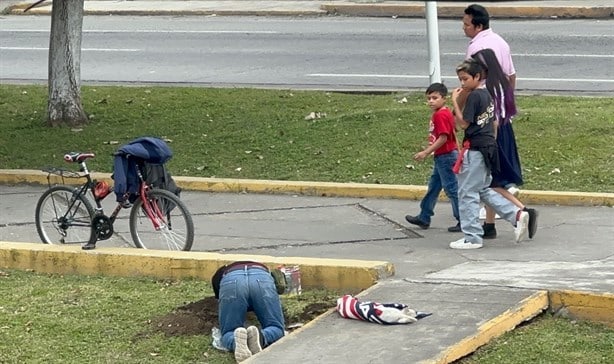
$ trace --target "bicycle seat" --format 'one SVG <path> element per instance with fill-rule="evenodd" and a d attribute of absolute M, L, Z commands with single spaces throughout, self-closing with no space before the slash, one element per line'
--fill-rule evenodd
<path fill-rule="evenodd" d="M 86 159 L 95 157 L 95 153 L 86 153 L 72 152 L 70 153 L 69 153 L 64 156 L 64 160 L 67 162 L 80 163 L 85 161 Z"/>

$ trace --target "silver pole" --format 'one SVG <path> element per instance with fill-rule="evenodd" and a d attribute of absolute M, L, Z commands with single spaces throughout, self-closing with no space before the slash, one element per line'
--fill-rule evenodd
<path fill-rule="evenodd" d="M 430 83 L 441 82 L 440 56 L 439 49 L 438 21 L 437 14 L 437 8 L 436 1 L 426 1 L 426 8 L 427 34 L 428 42 L 429 64 L 429 75 Z"/>

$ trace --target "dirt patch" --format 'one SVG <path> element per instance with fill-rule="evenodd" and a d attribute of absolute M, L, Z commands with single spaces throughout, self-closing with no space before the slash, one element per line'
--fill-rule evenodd
<path fill-rule="evenodd" d="M 151 328 L 156 332 L 161 332 L 168 336 L 172 336 L 210 334 L 212 327 L 218 326 L 218 303 L 214 296 L 210 296 L 198 301 L 189 303 L 175 309 L 170 314 L 155 318 L 151 320 Z M 326 311 L 331 308 L 331 304 L 327 302 L 315 302 L 307 305 L 301 312 L 288 316 L 284 309 L 284 318 L 287 327 L 299 327 L 303 324 L 312 320 Z M 247 317 L 247 321 L 257 325 L 257 319 L 252 313 L 248 313 Z"/>

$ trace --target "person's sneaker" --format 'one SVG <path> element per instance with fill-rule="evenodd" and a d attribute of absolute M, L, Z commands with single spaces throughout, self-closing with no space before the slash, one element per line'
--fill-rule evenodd
<path fill-rule="evenodd" d="M 466 241 L 464 237 L 460 239 L 449 244 L 449 247 L 453 249 L 478 249 L 483 247 L 483 244 L 473 243 Z"/>
<path fill-rule="evenodd" d="M 521 210 L 517 215 L 516 227 L 514 228 L 515 238 L 516 244 L 523 240 L 527 238 L 528 234 L 529 213 Z"/>
<path fill-rule="evenodd" d="M 242 327 L 239 328 L 235 329 L 234 334 L 235 345 L 234 354 L 235 358 L 237 362 L 241 362 L 251 357 L 253 355 L 249 349 L 247 342 L 247 330 Z"/>
<path fill-rule="evenodd" d="M 514 197 L 518 197 L 520 192 L 520 189 L 516 186 L 512 184 L 506 188 L 508 192 L 512 194 Z"/>
<path fill-rule="evenodd" d="M 250 351 L 253 354 L 259 353 L 262 349 L 263 344 L 261 340 L 260 330 L 255 326 L 250 326 L 246 328 L 247 332 L 247 344 Z"/>
<path fill-rule="evenodd" d="M 452 233 L 458 232 L 462 232 L 462 230 L 459 222 L 455 225 L 447 228 L 448 232 L 454 232 Z"/>
<path fill-rule="evenodd" d="M 536 210 L 532 208 L 525 208 L 525 210 L 528 214 L 529 215 L 528 226 L 528 238 L 531 239 L 535 236 L 537 229 L 537 224 L 538 214 L 537 210 Z"/>
<path fill-rule="evenodd" d="M 428 229 L 430 226 L 430 224 L 425 223 L 417 217 L 409 215 L 406 215 L 405 218 L 408 223 L 419 226 L 422 229 Z"/>
<path fill-rule="evenodd" d="M 494 239 L 497 237 L 497 233 L 496 228 L 494 223 L 484 223 L 482 227 L 483 229 L 483 234 L 482 238 L 485 239 Z"/>
<path fill-rule="evenodd" d="M 91 250 L 96 248 L 96 242 L 92 243 L 89 243 L 89 242 L 81 246 L 82 250 Z"/>

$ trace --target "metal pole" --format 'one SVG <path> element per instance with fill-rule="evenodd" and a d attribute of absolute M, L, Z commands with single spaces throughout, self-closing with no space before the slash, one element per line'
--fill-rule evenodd
<path fill-rule="evenodd" d="M 436 1 L 426 1 L 426 11 L 427 33 L 428 42 L 429 64 L 429 75 L 430 83 L 441 82 L 440 56 L 439 49 L 438 21 L 437 14 L 437 8 Z"/>

